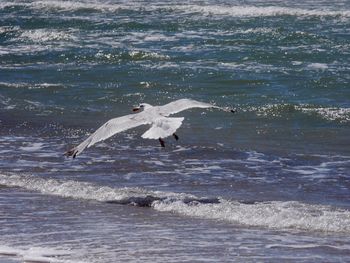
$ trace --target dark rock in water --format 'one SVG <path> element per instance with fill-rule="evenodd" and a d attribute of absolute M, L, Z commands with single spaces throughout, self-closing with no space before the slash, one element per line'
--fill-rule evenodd
<path fill-rule="evenodd" d="M 130 197 L 125 199 L 119 200 L 109 200 L 105 202 L 108 203 L 125 205 L 132 205 L 142 207 L 151 207 L 152 203 L 155 201 L 164 200 L 165 198 L 156 197 L 154 196 L 148 195 L 144 197 Z"/>
<path fill-rule="evenodd" d="M 140 197 L 138 196 L 126 198 L 121 200 L 109 200 L 105 202 L 107 203 L 125 205 L 130 205 L 142 207 L 151 207 L 154 201 L 164 201 L 172 203 L 172 202 L 181 201 L 186 204 L 190 205 L 207 204 L 213 204 L 220 203 L 219 199 L 217 198 L 186 198 L 182 200 L 182 199 L 163 197 L 158 197 L 150 195 L 146 195 L 148 196 Z"/>

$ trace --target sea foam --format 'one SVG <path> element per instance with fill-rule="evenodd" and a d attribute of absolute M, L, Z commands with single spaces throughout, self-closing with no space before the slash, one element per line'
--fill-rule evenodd
<path fill-rule="evenodd" d="M 284 230 L 289 229 L 316 232 L 333 232 L 350 233 L 350 211 L 329 206 L 308 204 L 294 201 L 284 202 L 280 201 L 245 203 L 219 198 L 200 198 L 189 194 L 154 191 L 150 191 L 140 188 L 114 188 L 106 186 L 100 186 L 95 184 L 70 180 L 45 179 L 31 175 L 22 175 L 14 174 L 12 175 L 0 174 L 0 185 L 11 187 L 20 187 L 28 190 L 35 191 L 45 194 L 63 197 L 98 201 L 110 203 L 134 205 L 151 207 L 158 211 L 178 213 L 185 216 L 224 221 L 236 225 Z"/>
<path fill-rule="evenodd" d="M 58 257 L 69 255 L 72 253 L 71 251 L 59 249 L 56 249 L 45 247 L 15 248 L 11 246 L 4 245 L 0 245 L 0 260 L 2 255 L 14 259 L 20 259 L 24 262 L 50 263 L 69 263 L 73 262 L 77 263 L 80 261 L 74 261 L 58 259 Z"/>
<path fill-rule="evenodd" d="M 163 10 L 162 11 L 189 13 L 195 13 L 201 15 L 221 15 L 237 17 L 250 17 L 273 16 L 282 16 L 286 15 L 291 16 L 302 16 L 331 17 L 350 18 L 350 10 L 309 9 L 301 8 L 297 7 L 269 6 L 232 5 L 208 5 L 186 4 L 174 4 L 170 5 L 153 3 L 149 5 L 145 5 L 142 3 L 97 3 L 93 1 L 40 1 L 13 3 L 13 1 L 5 1 L 0 4 L 0 9 L 12 7 L 23 7 L 25 8 L 55 11 L 74 12 L 78 11 L 101 12 L 117 12 L 121 10 L 136 11 L 146 11 L 151 12 Z"/>
<path fill-rule="evenodd" d="M 200 13 L 206 15 L 225 15 L 237 17 L 250 17 L 273 16 L 318 16 L 322 17 L 327 16 L 335 17 L 339 16 L 344 17 L 350 17 L 350 11 L 346 10 L 339 10 L 335 11 L 331 10 L 306 9 L 276 6 L 231 6 L 209 5 L 205 6 L 195 5 L 185 5 L 177 8 L 187 10 L 187 12 L 193 12 Z"/>
<path fill-rule="evenodd" d="M 22 32 L 20 38 L 20 39 L 33 41 L 34 42 L 39 43 L 51 41 L 68 40 L 73 40 L 73 36 L 66 32 L 56 30 L 40 29 L 36 29 L 34 30 L 27 30 Z"/>
<path fill-rule="evenodd" d="M 293 201 L 287 202 L 275 201 L 250 204 L 246 204 L 238 202 L 225 200 L 221 200 L 219 204 L 213 204 L 187 205 L 178 201 L 170 203 L 156 201 L 153 205 L 155 209 L 161 211 L 174 212 L 189 216 L 193 216 L 202 218 L 219 220 L 241 225 L 257 227 L 263 227 L 275 229 L 294 229 L 306 231 L 337 232 L 350 232 L 350 211 L 338 209 L 326 206 L 307 204 Z"/>
<path fill-rule="evenodd" d="M 350 108 L 342 107 L 323 107 L 315 105 L 307 104 L 300 104 L 298 105 L 294 104 L 282 103 L 280 104 L 270 104 L 264 105 L 257 107 L 252 106 L 248 107 L 242 107 L 239 111 L 246 112 L 255 112 L 256 115 L 266 117 L 282 117 L 288 114 L 293 114 L 299 112 L 309 115 L 315 115 L 320 118 L 324 119 L 328 121 L 336 121 L 342 123 L 346 123 L 350 121 Z"/>

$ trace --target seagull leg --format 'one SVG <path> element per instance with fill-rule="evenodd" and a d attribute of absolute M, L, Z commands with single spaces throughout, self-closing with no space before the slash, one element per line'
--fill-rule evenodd
<path fill-rule="evenodd" d="M 177 136 L 174 132 L 173 135 L 176 141 L 179 140 L 178 134 Z"/>
<path fill-rule="evenodd" d="M 161 138 L 159 138 L 159 141 L 161 145 L 161 147 L 165 147 L 165 143 L 163 139 Z"/>

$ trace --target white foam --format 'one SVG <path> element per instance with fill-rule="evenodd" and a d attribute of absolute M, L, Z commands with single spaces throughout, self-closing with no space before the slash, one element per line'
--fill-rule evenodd
<path fill-rule="evenodd" d="M 241 34 L 267 34 L 276 33 L 276 29 L 263 27 L 259 27 L 255 28 L 251 28 L 244 30 L 237 30 L 236 33 Z"/>
<path fill-rule="evenodd" d="M 19 248 L 15 248 L 11 246 L 0 245 L 0 256 L 14 257 L 22 260 L 25 262 L 36 262 L 59 263 L 66 263 L 75 262 L 77 263 L 82 261 L 63 260 L 56 257 L 71 255 L 72 253 L 71 251 L 60 249 L 56 249 L 45 247 L 39 247 Z"/>
<path fill-rule="evenodd" d="M 90 183 L 73 181 L 72 180 L 64 181 L 53 179 L 45 179 L 30 175 L 8 175 L 0 174 L 0 184 L 11 187 L 19 187 L 44 194 L 81 199 L 114 202 L 120 204 L 133 204 L 151 206 L 158 211 L 173 212 L 187 216 L 225 221 L 233 224 L 257 227 L 263 227 L 275 229 L 294 229 L 306 231 L 339 232 L 350 233 L 350 211 L 328 206 L 314 205 L 297 202 L 285 202 L 277 201 L 248 204 L 221 199 L 203 199 L 189 194 L 153 191 L 149 191 L 139 188 L 113 188 L 105 186 L 101 186 Z"/>
<path fill-rule="evenodd" d="M 129 52 L 130 57 L 134 59 L 155 59 L 166 60 L 170 58 L 169 56 L 165 55 L 155 52 L 150 52 L 138 51 L 137 50 Z"/>
<path fill-rule="evenodd" d="M 0 26 L 0 34 L 11 32 L 17 32 L 20 28 L 17 26 Z"/>
<path fill-rule="evenodd" d="M 298 111 L 308 114 L 313 115 L 311 114 L 316 114 L 320 117 L 329 121 L 338 121 L 342 123 L 349 122 L 350 120 L 350 108 L 340 107 L 320 107 L 313 105 L 306 105 L 308 104 L 300 105 L 296 105 L 283 103 L 281 104 L 269 104 L 257 107 L 252 106 L 239 109 L 240 111 L 245 112 L 255 112 L 259 116 L 266 116 L 279 117 L 285 114 L 289 114 Z"/>
<path fill-rule="evenodd" d="M 5 246 L 1 245 L 0 248 L 0 255 L 6 255 L 15 256 L 20 254 L 20 250 L 7 246 Z"/>
<path fill-rule="evenodd" d="M 301 61 L 292 61 L 292 65 L 297 66 L 301 65 L 304 63 Z"/>
<path fill-rule="evenodd" d="M 176 6 L 175 8 L 185 11 L 183 12 L 193 12 L 202 14 L 207 15 L 226 15 L 236 17 L 251 17 L 274 16 L 281 16 L 285 15 L 294 16 L 330 16 L 335 17 L 339 16 L 344 17 L 350 17 L 350 10 L 340 10 L 336 11 L 330 10 L 306 9 L 285 7 L 275 6 L 243 6 L 209 5 L 205 6 L 195 5 Z"/>
<path fill-rule="evenodd" d="M 304 106 L 296 106 L 296 110 L 297 109 L 305 113 L 311 114 L 315 113 L 319 115 L 321 117 L 327 120 L 334 121 L 345 122 L 349 122 L 350 120 L 350 108 L 342 108 L 322 107 L 314 107 L 306 105 Z"/>
<path fill-rule="evenodd" d="M 95 10 L 101 12 L 114 12 L 124 7 L 123 5 L 115 4 L 110 4 L 98 3 L 91 1 L 52 1 L 48 0 L 46 1 L 35 1 L 30 3 L 22 2 L 19 3 L 5 2 L 0 5 L 0 8 L 3 8 L 11 6 L 21 6 L 34 9 L 46 10 L 65 11 L 91 10 Z M 124 6 L 127 7 L 127 5 Z"/>
<path fill-rule="evenodd" d="M 0 94 L 0 105 L 2 105 L 4 109 L 10 110 L 15 108 L 17 106 L 13 104 L 11 104 L 11 99 Z M 0 84 L 1 86 L 1 82 Z"/>
<path fill-rule="evenodd" d="M 149 191 L 139 188 L 113 188 L 106 186 L 100 186 L 85 182 L 71 181 L 72 180 L 62 181 L 54 179 L 45 179 L 30 175 L 8 175 L 0 174 L 0 184 L 13 187 L 20 187 L 28 190 L 37 191 L 43 194 L 54 195 L 63 197 L 67 197 L 79 199 L 94 200 L 103 202 L 108 201 L 123 201 L 127 202 L 131 197 L 132 199 L 139 198 L 147 198 L 149 195 L 157 198 L 177 198 L 181 199 L 186 198 L 194 198 L 194 196 L 189 195 L 155 191 Z"/>
<path fill-rule="evenodd" d="M 35 83 L 17 82 L 0 82 L 0 86 L 4 86 L 10 88 L 22 88 L 33 89 L 52 88 L 62 88 L 65 86 L 61 84 L 49 83 Z"/>
<path fill-rule="evenodd" d="M 65 31 L 61 31 L 49 29 L 37 29 L 33 30 L 28 30 L 23 32 L 20 36 L 21 39 L 28 40 L 38 43 L 46 42 L 51 41 L 67 40 L 71 40 L 75 38 L 74 37 Z"/>
<path fill-rule="evenodd" d="M 44 144 L 39 142 L 35 142 L 33 143 L 27 143 L 26 146 L 23 146 L 19 147 L 19 150 L 32 152 L 37 151 L 41 149 L 42 149 L 42 148 Z"/>
<path fill-rule="evenodd" d="M 328 69 L 328 65 L 323 63 L 310 63 L 307 67 L 311 69 L 318 70 L 324 70 Z"/>
<path fill-rule="evenodd" d="M 153 32 L 151 35 L 148 31 L 148 34 L 144 34 L 143 41 L 154 42 L 171 42 L 176 40 L 178 39 L 174 36 L 167 36 L 163 34 Z"/>
<path fill-rule="evenodd" d="M 274 16 L 280 16 L 284 15 L 295 16 L 315 16 L 322 17 L 329 16 L 331 17 L 350 18 L 350 11 L 345 9 L 346 10 L 312 9 L 276 6 L 260 6 L 238 5 L 214 5 L 182 4 L 177 5 L 172 3 L 171 5 L 152 3 L 146 6 L 142 3 L 133 2 L 113 3 L 98 3 L 94 1 L 54 1 L 44 0 L 42 1 L 12 3 L 12 1 L 4 1 L 0 3 L 0 9 L 11 7 L 19 6 L 33 9 L 46 10 L 75 12 L 81 10 L 90 10 L 98 12 L 112 13 L 121 10 L 137 11 L 141 9 L 147 11 L 154 11 L 165 10 L 171 12 L 182 12 L 186 14 L 192 14 L 194 13 L 205 16 L 212 15 L 224 15 L 236 17 L 251 17 Z"/>
<path fill-rule="evenodd" d="M 240 67 L 243 65 L 233 62 L 220 62 L 219 61 L 218 66 L 223 68 L 226 69 L 235 69 Z"/>
<path fill-rule="evenodd" d="M 176 152 L 180 152 L 189 151 L 192 149 L 190 148 L 189 148 L 182 146 L 177 145 L 175 150 L 173 150 L 174 154 Z"/>
<path fill-rule="evenodd" d="M 164 162 L 157 160 L 148 160 L 150 161 L 145 160 L 144 163 L 145 163 L 158 166 L 163 166 L 166 164 Z"/>
<path fill-rule="evenodd" d="M 342 250 L 350 250 L 350 246 L 348 245 L 337 245 L 319 244 L 312 243 L 308 244 L 272 244 L 266 245 L 266 248 L 289 248 L 300 249 L 319 248 L 325 248 L 325 247 L 333 249 Z"/>
<path fill-rule="evenodd" d="M 179 213 L 184 215 L 210 219 L 214 219 L 221 220 L 236 224 L 258 227 L 264 227 L 278 229 L 295 229 L 307 231 L 338 232 L 350 233 L 350 211 L 346 210 L 336 209 L 326 206 L 305 204 L 298 202 L 274 202 L 250 204 L 245 204 L 225 200 L 221 200 L 220 204 L 210 204 L 188 205 L 178 201 L 170 203 L 155 201 L 153 206 L 156 210 Z"/>

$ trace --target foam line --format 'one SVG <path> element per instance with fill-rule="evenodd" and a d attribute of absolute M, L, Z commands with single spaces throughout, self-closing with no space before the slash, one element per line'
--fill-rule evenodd
<path fill-rule="evenodd" d="M 199 5 L 193 4 L 181 5 L 160 5 L 156 3 L 149 5 L 144 5 L 136 3 L 121 4 L 113 3 L 95 3 L 91 1 L 36 1 L 29 3 L 24 2 L 18 3 L 14 3 L 11 1 L 5 1 L 0 4 L 0 9 L 12 7 L 22 7 L 37 10 L 41 10 L 43 9 L 51 11 L 75 12 L 83 10 L 108 13 L 112 12 L 117 12 L 121 10 L 138 11 L 141 9 L 147 11 L 152 11 L 165 10 L 171 12 L 195 13 L 201 15 L 221 15 L 237 17 L 250 17 L 273 16 L 299 16 L 334 17 L 350 18 L 350 10 L 309 9 L 294 7 L 270 6 L 229 5 Z"/>
<path fill-rule="evenodd" d="M 20 175 L 16 174 L 10 175 L 0 174 L 0 185 L 11 187 L 19 187 L 44 194 L 80 199 L 93 200 L 110 203 L 133 205 L 145 207 L 151 207 L 158 211 L 178 213 L 185 216 L 224 221 L 233 224 L 254 227 L 259 227 L 283 230 L 290 229 L 306 231 L 335 232 L 350 233 L 350 211 L 333 207 L 321 205 L 315 205 L 292 201 L 286 202 L 279 201 L 246 203 L 244 202 L 232 201 L 219 198 L 200 198 L 193 195 L 182 193 L 176 193 L 156 191 L 150 191 L 140 188 L 115 188 L 70 180 L 61 180 L 41 178 L 31 175 Z"/>

